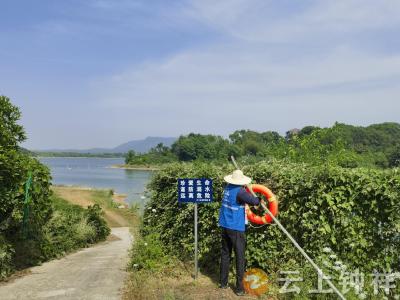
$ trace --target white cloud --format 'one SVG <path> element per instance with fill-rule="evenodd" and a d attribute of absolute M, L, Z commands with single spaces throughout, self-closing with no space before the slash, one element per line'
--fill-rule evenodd
<path fill-rule="evenodd" d="M 190 131 L 212 132 L 224 134 L 240 128 L 251 128 L 261 130 L 273 129 L 283 131 L 292 127 L 300 127 L 308 124 L 329 125 L 336 121 L 362 124 L 387 121 L 399 121 L 396 112 L 400 111 L 398 82 L 400 78 L 400 53 L 389 55 L 375 53 L 346 42 L 336 40 L 315 50 L 309 40 L 321 34 L 344 33 L 354 34 L 367 30 L 397 26 L 398 20 L 394 18 L 400 7 L 397 1 L 372 2 L 355 0 L 341 1 L 319 1 L 314 5 L 302 9 L 300 14 L 291 13 L 291 18 L 285 18 L 285 12 L 273 21 L 264 19 L 263 2 L 272 5 L 273 1 L 193 1 L 189 9 L 184 10 L 182 18 L 200 20 L 209 26 L 214 26 L 230 38 L 179 53 L 163 60 L 129 68 L 111 77 L 100 80 L 94 84 L 104 108 L 119 107 L 129 111 L 135 111 L 135 120 L 150 130 L 160 130 L 168 136 Z M 147 117 L 147 113 L 156 115 L 155 120 L 164 124 L 162 128 Z"/>
<path fill-rule="evenodd" d="M 384 57 L 369 56 L 349 49 L 339 48 L 316 60 L 312 56 L 296 62 L 275 61 L 273 55 L 267 52 L 258 52 L 247 49 L 235 50 L 225 46 L 218 46 L 199 51 L 180 54 L 162 63 L 146 65 L 114 76 L 111 81 L 106 83 L 106 88 L 112 96 L 112 105 L 148 105 L 152 103 L 157 105 L 161 102 L 166 102 L 170 105 L 177 102 L 206 101 L 216 101 L 229 102 L 249 98 L 255 101 L 262 100 L 271 95 L 276 96 L 285 95 L 290 91 L 307 90 L 310 95 L 322 88 L 336 90 L 344 84 L 350 85 L 364 82 L 400 77 L 400 56 Z M 357 85 L 353 90 L 357 92 Z M 348 88 L 344 93 L 349 93 Z"/>
<path fill-rule="evenodd" d="M 359 32 L 363 30 L 392 27 L 400 25 L 400 0 L 385 0 L 381 1 L 367 0 L 305 1 L 293 1 L 288 4 L 286 0 L 281 3 L 277 1 L 255 0 L 222 0 L 217 2 L 210 0 L 193 0 L 185 13 L 190 17 L 201 21 L 208 25 L 213 26 L 238 38 L 249 41 L 268 42 L 289 42 L 298 41 L 307 37 L 316 37 L 322 35 L 329 36 L 333 33 L 338 33 L 342 35 Z M 290 6 L 298 7 L 294 13 Z"/>
<path fill-rule="evenodd" d="M 179 1 L 113 0 L 88 0 L 56 5 L 50 13 L 35 21 L 31 32 L 18 35 L 18 31 L 3 31 L 4 40 L 17 42 L 18 47 L 12 47 L 13 42 L 3 49 L 5 60 L 4 92 L 14 97 L 23 109 L 27 129 L 35 147 L 84 147 L 115 145 L 130 139 L 154 135 L 175 136 L 192 131 L 225 135 L 237 129 L 276 130 L 283 132 L 291 128 L 313 124 L 327 126 L 336 121 L 363 125 L 376 122 L 391 121 L 400 122 L 400 44 L 397 36 L 400 29 L 400 0 L 186 0 Z M 91 92 L 86 90 L 86 83 L 95 73 L 100 75 L 90 86 Z M 141 65 L 129 64 L 129 60 L 135 61 L 145 57 L 149 60 Z M 126 69 L 115 72 L 124 62 Z M 114 74 L 100 74 L 112 69 Z M 19 45 L 30 45 L 29 50 Z"/>

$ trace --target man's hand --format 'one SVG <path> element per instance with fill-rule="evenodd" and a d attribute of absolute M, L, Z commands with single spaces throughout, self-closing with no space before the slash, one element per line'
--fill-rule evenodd
<path fill-rule="evenodd" d="M 262 205 L 263 199 L 262 197 L 257 197 L 259 200 L 259 204 L 254 207 L 258 210 L 264 210 Z"/>

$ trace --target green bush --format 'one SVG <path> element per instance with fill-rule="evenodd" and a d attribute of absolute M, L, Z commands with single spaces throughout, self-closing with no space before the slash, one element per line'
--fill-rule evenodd
<path fill-rule="evenodd" d="M 105 220 L 102 216 L 103 213 L 101 208 L 98 204 L 94 204 L 94 205 L 88 207 L 87 212 L 87 223 L 95 228 L 96 233 L 95 238 L 92 242 L 103 240 L 109 235 L 110 231 L 110 229 L 107 224 Z"/>
<path fill-rule="evenodd" d="M 149 187 L 152 194 L 151 199 L 146 205 L 143 217 L 143 231 L 144 235 L 149 233 L 158 232 L 162 241 L 172 249 L 176 249 L 180 257 L 187 258 L 191 256 L 193 252 L 193 205 L 189 204 L 179 205 L 177 199 L 177 178 L 184 177 L 209 177 L 215 179 L 214 184 L 214 199 L 217 195 L 222 194 L 222 182 L 220 180 L 225 172 L 222 167 L 217 167 L 200 163 L 192 164 L 184 163 L 182 164 L 173 164 L 156 173 L 153 177 Z M 213 246 L 215 239 L 219 232 L 216 221 L 218 217 L 218 213 L 219 203 L 215 202 L 214 203 L 202 205 L 199 212 L 200 255 L 201 260 L 207 259 L 214 254 L 218 255 Z M 227 173 L 229 168 L 225 168 Z"/>
<path fill-rule="evenodd" d="M 14 250 L 13 249 L 10 244 L 9 245 L 1 235 L 0 237 L 0 279 L 5 277 L 12 272 L 12 259 Z"/>
<path fill-rule="evenodd" d="M 313 257 L 318 257 L 325 246 L 331 248 L 336 255 L 351 268 L 359 268 L 365 272 L 370 272 L 375 268 L 379 270 L 390 268 L 395 271 L 399 271 L 400 255 L 400 237 L 399 233 L 400 219 L 400 176 L 398 170 L 356 169 L 345 169 L 335 166 L 311 166 L 304 164 L 290 164 L 277 161 L 270 161 L 247 166 L 243 171 L 253 178 L 254 182 L 268 186 L 278 196 L 280 209 L 279 219 L 298 242 Z M 212 178 L 214 183 L 214 204 L 202 204 L 199 208 L 199 242 L 200 262 L 207 268 L 218 268 L 220 245 L 220 231 L 218 227 L 219 208 L 224 185 L 222 177 L 233 170 L 230 166 L 217 167 L 205 164 L 171 164 L 154 175 L 150 184 L 152 199 L 145 207 L 143 233 L 158 232 L 164 244 L 183 258 L 191 258 L 193 253 L 193 206 L 189 204 L 179 205 L 177 199 L 177 178 L 186 177 L 205 177 Z M 301 266 L 305 263 L 295 248 L 277 226 L 268 225 L 261 228 L 249 228 L 247 232 L 247 257 L 248 266 L 259 267 L 272 273 L 276 272 L 290 260 L 298 256 L 296 262 Z"/>
<path fill-rule="evenodd" d="M 53 258 L 59 257 L 67 253 L 80 248 L 85 247 L 92 243 L 103 240 L 107 237 L 109 231 L 108 227 L 104 228 L 105 221 L 101 216 L 101 209 L 90 207 L 86 209 L 76 205 L 71 204 L 64 200 L 52 195 L 51 200 L 54 212 L 49 220 L 43 227 L 40 235 L 30 236 L 26 239 L 19 240 L 15 247 L 19 250 L 14 259 L 14 265 L 18 268 L 35 265 Z"/>
<path fill-rule="evenodd" d="M 36 160 L 14 150 L 5 152 L 0 150 L 0 164 L 1 168 L 0 173 L 0 229 L 3 233 L 6 239 L 13 240 L 20 237 L 24 228 L 30 235 L 40 234 L 41 229 L 50 217 L 52 213 L 52 207 L 50 199 L 50 176 L 48 168 L 41 164 Z M 28 172 L 32 173 L 32 187 L 29 192 L 30 196 L 29 213 L 25 227 L 23 228 L 23 219 L 25 194 L 25 183 L 28 178 Z"/>
<path fill-rule="evenodd" d="M 88 223 L 88 220 L 85 218 L 81 218 L 78 223 L 74 224 L 74 228 L 72 229 L 76 232 L 75 233 L 74 237 L 78 244 L 84 244 L 91 243 L 97 239 L 100 237 L 96 236 L 97 231 L 96 228 L 93 224 Z M 101 238 L 104 239 L 104 237 Z"/>
<path fill-rule="evenodd" d="M 100 241 L 105 239 L 110 231 L 101 215 L 101 210 L 98 206 L 85 209 L 77 205 L 73 205 L 58 197 L 52 196 L 50 199 L 52 214 L 50 218 L 43 226 L 40 232 L 33 233 L 30 229 L 28 235 L 13 239 L 11 244 L 6 243 L 2 237 L 0 241 L 0 278 L 5 278 L 16 269 L 19 269 L 39 264 L 50 259 L 58 257 L 79 248 L 85 247 L 92 243 Z"/>
<path fill-rule="evenodd" d="M 78 224 L 83 220 L 81 214 L 71 214 L 70 212 L 62 211 L 56 211 L 50 220 L 46 225 L 44 229 L 44 238 L 41 245 L 43 260 L 45 260 L 65 254 L 67 252 L 79 247 L 85 246 L 88 242 L 88 240 L 84 240 L 80 237 L 76 236 L 76 224 Z"/>
<path fill-rule="evenodd" d="M 51 216 L 52 212 L 52 207 L 50 199 L 50 173 L 48 169 L 38 161 L 22 151 L 18 144 L 25 140 L 25 134 L 22 126 L 17 123 L 20 117 L 19 109 L 11 104 L 10 100 L 6 97 L 0 95 L 0 235 L 4 245 L 2 245 L 3 253 L 7 259 L 3 260 L 0 272 L 2 277 L 9 273 L 14 267 L 15 261 L 20 257 L 24 255 L 24 252 L 28 245 L 36 244 L 42 235 L 42 228 Z M 29 172 L 32 174 L 32 187 L 29 192 L 30 196 L 29 211 L 24 224 L 25 181 L 27 181 Z M 29 243 L 23 243 L 27 236 L 34 237 Z M 11 253 L 13 259 L 9 259 Z"/>

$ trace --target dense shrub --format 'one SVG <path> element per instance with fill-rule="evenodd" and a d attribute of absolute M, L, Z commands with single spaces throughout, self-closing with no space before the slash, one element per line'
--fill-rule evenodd
<path fill-rule="evenodd" d="M 109 235 L 110 231 L 110 229 L 107 224 L 105 220 L 102 216 L 103 213 L 101 207 L 97 204 L 92 205 L 94 206 L 89 206 L 87 210 L 87 223 L 95 228 L 96 233 L 95 238 L 92 242 L 97 242 L 95 241 L 103 240 Z"/>
<path fill-rule="evenodd" d="M 0 233 L 9 243 L 14 244 L 21 242 L 27 236 L 34 237 L 41 237 L 42 228 L 51 216 L 52 212 L 52 207 L 50 199 L 50 177 L 48 169 L 37 161 L 22 154 L 16 151 L 8 151 L 8 153 L 1 153 L 0 149 L 0 163 L 1 167 L 0 174 Z M 30 196 L 30 200 L 28 206 L 28 211 L 25 224 L 24 221 L 25 181 L 27 180 L 29 171 L 32 173 L 32 187 L 29 192 Z M 19 250 L 16 248 L 17 256 Z"/>
<path fill-rule="evenodd" d="M 278 197 L 280 205 L 279 219 L 298 242 L 313 258 L 321 255 L 323 248 L 328 247 L 344 262 L 350 267 L 368 271 L 385 268 L 399 271 L 400 255 L 399 251 L 400 247 L 400 176 L 397 170 L 385 171 L 365 169 L 345 169 L 333 166 L 314 167 L 302 164 L 284 164 L 278 161 L 246 166 L 243 170 L 253 178 L 254 182 L 266 185 L 272 189 Z M 204 164 L 174 164 L 166 167 L 154 176 L 150 185 L 152 197 L 145 210 L 143 232 L 147 234 L 153 232 L 158 232 L 162 241 L 182 257 L 191 258 L 193 251 L 193 205 L 179 205 L 177 199 L 177 177 L 208 177 L 214 179 L 214 203 L 201 205 L 199 209 L 199 248 L 201 261 L 206 267 L 218 266 L 220 243 L 218 223 L 219 208 L 224 184 L 222 180 L 224 175 L 233 170 L 230 166 L 217 167 Z M 250 228 L 247 232 L 247 260 L 249 266 L 256 266 L 272 272 L 278 271 L 281 266 L 297 257 L 296 261 L 304 263 L 298 252 L 276 226 L 269 225 L 262 228 Z"/>
<path fill-rule="evenodd" d="M 48 168 L 41 164 L 36 160 L 16 151 L 8 151 L 5 153 L 0 150 L 0 178 L 1 182 L 0 187 L 0 229 L 7 239 L 21 235 L 23 217 L 25 194 L 25 183 L 28 178 L 28 173 L 31 172 L 32 176 L 32 184 L 29 193 L 30 197 L 29 208 L 29 217 L 27 220 L 26 228 L 32 236 L 37 233 L 50 217 L 52 212 L 52 208 L 50 199 L 50 176 Z"/>
<path fill-rule="evenodd" d="M 13 249 L 10 244 L 7 243 L 4 238 L 0 236 L 0 278 L 6 277 L 12 270 L 12 261 Z"/>
<path fill-rule="evenodd" d="M 0 96 L 0 279 L 9 275 L 14 269 L 34 265 L 72 250 L 103 239 L 108 235 L 109 230 L 101 216 L 101 210 L 98 206 L 85 210 L 79 207 L 71 205 L 62 200 L 51 196 L 51 179 L 49 170 L 37 160 L 29 156 L 29 152 L 23 150 L 17 145 L 25 139 L 24 129 L 17 122 L 21 116 L 17 107 L 13 106 L 7 97 Z M 29 201 L 25 203 L 25 184 L 28 179 L 30 174 L 32 179 L 29 191 Z"/>
<path fill-rule="evenodd" d="M 91 206 L 87 209 L 69 203 L 62 199 L 52 195 L 51 200 L 53 209 L 53 213 L 49 220 L 43 227 L 39 235 L 30 235 L 26 238 L 16 240 L 14 246 L 16 253 L 12 261 L 12 266 L 18 269 L 35 265 L 53 258 L 59 257 L 67 253 L 80 248 L 85 247 L 92 243 L 100 241 L 105 239 L 110 231 L 101 215 L 101 209 L 97 206 L 95 207 Z"/>
<path fill-rule="evenodd" d="M 2 246 L 2 250 L 6 258 L 12 256 L 20 257 L 28 244 L 23 242 L 26 236 L 32 236 L 36 242 L 41 238 L 43 226 L 51 216 L 52 212 L 52 207 L 50 199 L 50 174 L 48 168 L 26 154 L 19 148 L 18 143 L 25 139 L 25 134 L 23 128 L 17 122 L 20 117 L 20 113 L 17 107 L 13 106 L 7 97 L 0 96 L 0 239 L 4 244 L 10 246 Z M 29 173 L 32 173 L 32 187 L 30 191 L 29 213 L 24 224 L 23 220 L 24 215 L 25 185 Z M 14 267 L 7 258 L 8 263 L 4 262 L 0 271 L 3 276 Z M 25 247 L 18 247 L 23 244 Z"/>
<path fill-rule="evenodd" d="M 143 218 L 144 226 L 144 234 L 155 232 L 159 233 L 161 240 L 169 246 L 177 251 L 177 254 L 183 258 L 191 256 L 193 252 L 193 207 L 191 204 L 187 205 L 179 205 L 177 201 L 177 178 L 182 177 L 209 177 L 214 179 L 214 197 L 222 193 L 222 182 L 220 179 L 224 173 L 219 167 L 208 166 L 204 164 L 172 164 L 155 174 L 150 184 L 152 195 L 151 199 L 146 206 Z M 214 244 L 218 235 L 218 228 L 216 222 L 218 214 L 219 203 L 216 202 L 200 206 L 199 215 L 200 254 L 201 259 L 209 259 L 215 252 Z"/>
<path fill-rule="evenodd" d="M 53 196 L 55 212 L 44 228 L 44 238 L 40 246 L 42 258 L 46 260 L 58 256 L 75 249 L 87 246 L 88 244 L 102 240 L 106 238 L 110 231 L 101 215 L 101 210 L 98 205 L 90 206 L 87 210 L 79 206 L 70 204 L 64 200 Z"/>

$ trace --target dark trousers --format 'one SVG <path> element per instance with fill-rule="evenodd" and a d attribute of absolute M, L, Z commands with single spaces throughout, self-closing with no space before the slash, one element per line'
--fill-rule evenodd
<path fill-rule="evenodd" d="M 220 276 L 220 283 L 223 287 L 228 284 L 228 280 L 230 261 L 232 252 L 232 248 L 235 252 L 236 264 L 236 286 L 237 290 L 243 291 L 243 279 L 245 268 L 245 248 L 246 242 L 245 237 L 245 233 L 233 230 L 222 228 L 222 234 L 221 238 L 222 242 L 221 253 Z"/>

